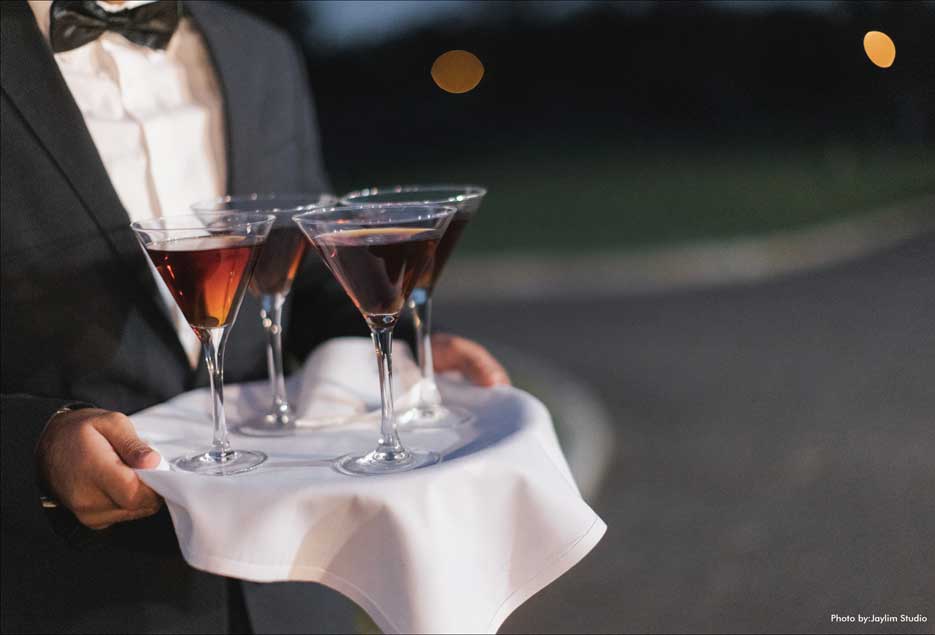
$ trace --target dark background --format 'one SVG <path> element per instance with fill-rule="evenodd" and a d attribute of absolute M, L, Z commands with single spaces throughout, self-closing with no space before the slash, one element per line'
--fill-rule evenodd
<path fill-rule="evenodd" d="M 710 241 L 761 237 L 869 215 L 915 202 L 916 212 L 934 214 L 935 160 L 935 3 L 929 2 L 625 2 L 324 3 L 238 2 L 290 31 L 303 45 L 319 114 L 327 163 L 337 192 L 390 183 L 477 181 L 491 190 L 447 271 L 449 284 L 492 262 L 501 278 L 513 276 L 508 257 L 530 257 L 534 263 L 579 263 L 596 254 L 612 258 Z M 929 233 L 795 273 L 681 289 L 607 289 L 598 294 L 543 285 L 550 293 L 446 295 L 435 311 L 447 328 L 477 338 L 497 351 L 520 385 L 547 401 L 564 436 L 587 435 L 586 422 L 548 399 L 559 392 L 553 374 L 543 381 L 536 371 L 554 368 L 592 391 L 610 414 L 615 444 L 592 504 L 609 525 L 606 537 L 584 561 L 516 611 L 503 632 L 931 632 L 935 613 L 935 389 L 935 235 Z M 428 72 L 436 56 L 451 49 L 468 49 L 482 60 L 486 73 L 476 90 L 456 96 L 438 89 Z M 830 614 L 926 614 L 929 623 L 873 627 L 831 624 Z M 889 70 L 872 65 L 862 48 L 868 30 L 882 30 L 896 42 L 896 62 Z M 848 238 L 842 230 L 831 235 L 838 247 Z"/>
<path fill-rule="evenodd" d="M 485 2 L 461 3 L 432 19 L 434 2 L 421 3 L 422 22 L 415 24 L 366 3 L 357 11 L 346 10 L 341 37 L 327 37 L 335 27 L 333 3 L 240 3 L 287 29 L 303 43 L 318 108 L 327 162 L 337 191 L 395 182 L 454 180 L 486 183 L 496 195 L 486 202 L 488 214 L 464 240 L 463 253 L 517 249 L 532 251 L 609 248 L 755 233 L 852 214 L 935 187 L 935 87 L 935 6 L 930 2 Z M 428 74 L 432 63 L 444 51 L 460 48 L 475 53 L 485 66 L 485 76 L 475 91 L 455 96 L 439 89 Z M 862 50 L 863 34 L 869 30 L 884 30 L 897 44 L 897 62 L 887 70 L 872 65 Z M 572 242 L 563 213 L 572 204 L 584 212 Z"/>

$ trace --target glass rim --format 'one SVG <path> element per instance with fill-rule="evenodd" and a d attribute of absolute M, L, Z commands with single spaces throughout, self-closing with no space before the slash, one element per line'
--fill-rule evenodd
<path fill-rule="evenodd" d="M 397 194 L 416 193 L 437 190 L 465 191 L 463 194 L 458 194 L 445 198 L 431 198 L 418 201 L 408 201 L 409 204 L 436 204 L 452 202 L 463 202 L 478 199 L 486 195 L 487 189 L 483 186 L 468 184 L 455 184 L 442 183 L 438 184 L 413 184 L 369 187 L 347 193 L 339 199 L 342 203 L 355 204 L 362 204 L 362 199 L 381 194 Z"/>
<path fill-rule="evenodd" d="M 243 218 L 238 222 L 233 222 L 222 229 L 232 229 L 259 226 L 272 223 L 276 220 L 276 216 L 272 214 L 265 214 L 254 212 L 238 212 L 237 211 L 211 211 L 156 217 L 134 221 L 130 223 L 131 229 L 137 232 L 144 231 L 157 231 L 164 232 L 221 229 L 208 227 L 203 223 L 199 223 L 195 220 L 207 217 L 224 217 L 239 216 Z M 165 222 L 174 220 L 181 221 L 185 218 L 194 222 L 190 225 L 183 225 L 165 226 Z"/>
<path fill-rule="evenodd" d="M 292 217 L 293 221 L 300 224 L 307 223 L 357 224 L 378 225 L 385 225 L 402 224 L 436 219 L 455 215 L 458 211 L 456 207 L 450 205 L 406 202 L 395 202 L 391 203 L 351 204 L 323 207 L 303 212 Z M 382 209 L 401 209 L 404 208 L 422 208 L 426 210 L 433 210 L 409 219 L 387 218 L 372 218 L 356 220 L 352 218 L 326 220 L 319 217 L 339 212 L 370 211 Z"/>
<path fill-rule="evenodd" d="M 309 193 L 294 192 L 272 193 L 255 192 L 241 195 L 227 195 L 198 201 L 190 205 L 190 210 L 198 212 L 258 213 L 282 215 L 313 209 L 328 205 L 333 205 L 339 202 L 339 197 L 326 191 L 316 195 Z M 316 200 L 328 199 L 327 202 L 320 202 L 297 205 L 263 207 L 259 206 L 266 202 L 271 203 L 278 199 L 295 201 L 302 200 Z M 237 204 L 255 202 L 259 205 L 253 209 L 234 209 L 220 210 L 215 207 L 220 204 L 229 203 Z"/>

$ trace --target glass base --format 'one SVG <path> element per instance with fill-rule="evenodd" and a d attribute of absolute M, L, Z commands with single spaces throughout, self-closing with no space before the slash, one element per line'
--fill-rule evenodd
<path fill-rule="evenodd" d="M 270 437 L 293 436 L 296 432 L 296 424 L 294 416 L 291 412 L 285 413 L 270 413 L 255 421 L 250 421 L 240 425 L 235 428 L 235 432 L 249 436 Z"/>
<path fill-rule="evenodd" d="M 425 428 L 451 428 L 474 422 L 476 418 L 474 414 L 462 408 L 439 405 L 432 406 L 416 406 L 407 410 L 399 415 L 398 420 L 400 429 Z"/>
<path fill-rule="evenodd" d="M 314 434 L 323 429 L 356 422 L 357 417 L 349 415 L 322 417 L 292 417 L 288 423 L 278 423 L 274 415 L 268 415 L 258 420 L 250 421 L 232 427 L 232 431 L 245 436 L 256 437 L 284 437 Z M 368 418 L 366 422 L 370 423 L 372 418 Z"/>
<path fill-rule="evenodd" d="M 178 457 L 172 460 L 172 467 L 177 470 L 212 476 L 225 476 L 237 474 L 252 470 L 267 460 L 267 455 L 259 451 L 241 450 L 231 450 L 220 458 L 212 451 Z"/>
<path fill-rule="evenodd" d="M 337 471 L 348 475 L 363 476 L 388 474 L 413 470 L 435 464 L 441 460 L 441 456 L 436 452 L 407 449 L 393 454 L 375 451 L 362 455 L 346 455 L 336 460 L 333 466 Z"/>

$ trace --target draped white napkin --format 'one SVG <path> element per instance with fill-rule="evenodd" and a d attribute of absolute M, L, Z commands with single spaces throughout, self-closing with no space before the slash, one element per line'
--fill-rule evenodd
<path fill-rule="evenodd" d="M 514 609 L 581 560 L 600 539 L 607 527 L 582 499 L 557 442 L 549 413 L 538 400 L 515 388 L 482 389 L 450 378 L 441 378 L 440 387 L 445 401 L 476 413 L 477 421 L 454 430 L 400 430 L 403 444 L 442 452 L 441 464 L 406 473 L 374 477 L 347 477 L 330 468 L 331 460 L 345 453 L 373 449 L 380 421 L 371 415 L 362 423 L 335 423 L 348 414 L 369 412 L 380 404 L 373 347 L 367 339 L 345 338 L 324 343 L 289 382 L 299 413 L 308 416 L 298 436 L 282 438 L 232 436 L 233 447 L 265 451 L 270 459 L 255 471 L 231 477 L 210 477 L 172 471 L 164 461 L 160 469 L 140 471 L 141 478 L 166 499 L 184 557 L 191 566 L 217 574 L 256 581 L 316 581 L 341 592 L 360 605 L 385 633 L 494 633 Z M 168 458 L 208 446 L 212 435 L 207 389 L 198 389 L 131 416 L 141 436 Z M 268 404 L 267 382 L 226 386 L 228 420 L 233 426 L 261 413 Z M 399 394 L 406 392 L 418 377 L 418 370 L 401 346 L 394 359 Z"/>

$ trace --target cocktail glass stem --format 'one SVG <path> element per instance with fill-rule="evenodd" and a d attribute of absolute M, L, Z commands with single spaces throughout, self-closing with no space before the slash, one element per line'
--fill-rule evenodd
<path fill-rule="evenodd" d="M 196 329 L 196 332 L 201 342 L 209 375 L 214 429 L 214 438 L 212 447 L 208 454 L 215 462 L 222 462 L 228 459 L 234 454 L 229 443 L 224 407 L 223 386 L 223 359 L 227 336 L 227 327 L 222 327 Z"/>
<path fill-rule="evenodd" d="M 406 459 L 408 454 L 402 446 L 397 433 L 397 425 L 394 408 L 394 399 L 392 385 L 392 327 L 371 329 L 376 355 L 378 367 L 382 408 L 381 413 L 381 434 L 373 457 L 378 461 L 397 462 Z"/>
<path fill-rule="evenodd" d="M 282 348 L 282 329 L 281 324 L 282 308 L 286 298 L 282 293 L 263 295 L 261 299 L 261 321 L 267 336 L 267 359 L 269 376 L 273 398 L 272 410 L 267 419 L 270 424 L 280 427 L 291 427 L 295 425 L 293 414 L 287 399 L 283 367 Z"/>
<path fill-rule="evenodd" d="M 428 410 L 441 405 L 441 396 L 436 384 L 435 380 L 431 341 L 431 321 L 432 299 L 428 289 L 418 288 L 411 293 L 408 304 L 413 314 L 416 336 L 417 357 L 421 372 L 421 379 L 417 388 L 415 407 L 421 410 Z"/>

